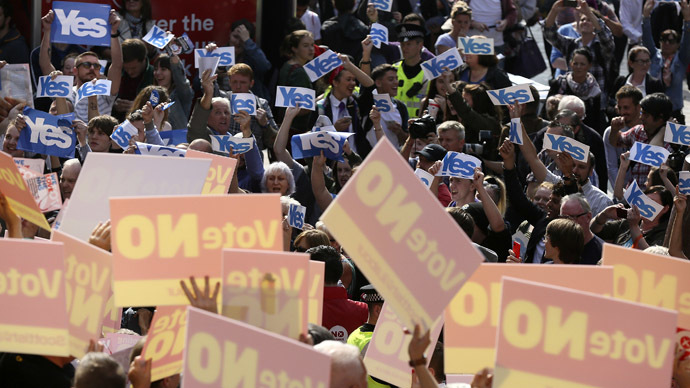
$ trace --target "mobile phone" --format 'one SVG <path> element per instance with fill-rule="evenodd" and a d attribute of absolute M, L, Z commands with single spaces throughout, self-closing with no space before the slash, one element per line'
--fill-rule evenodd
<path fill-rule="evenodd" d="M 515 257 L 519 259 L 520 257 L 521 246 L 519 242 L 514 240 L 512 250 L 513 250 Z"/>
<path fill-rule="evenodd" d="M 563 0 L 563 5 L 566 7 L 571 7 L 576 8 L 577 6 L 577 0 Z"/>
<path fill-rule="evenodd" d="M 622 218 L 627 218 L 628 210 L 623 208 L 617 208 L 616 211 L 617 217 Z"/>

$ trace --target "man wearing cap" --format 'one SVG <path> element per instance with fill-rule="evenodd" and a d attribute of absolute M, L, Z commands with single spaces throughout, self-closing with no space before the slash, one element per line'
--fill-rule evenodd
<path fill-rule="evenodd" d="M 434 166 L 435 162 L 443 160 L 446 154 L 446 149 L 439 145 L 431 143 L 433 144 L 427 144 L 422 150 L 414 152 L 418 158 L 416 162 L 416 167 L 435 175 L 430 169 Z M 442 179 L 434 179 L 430 188 L 432 192 L 436 194 L 438 199 L 444 207 L 448 206 L 452 200 L 450 191 L 447 185 L 440 180 Z M 410 160 L 411 165 L 414 165 L 414 159 Z"/>
<path fill-rule="evenodd" d="M 408 112 L 410 118 L 419 117 L 419 110 L 421 106 L 421 101 L 427 92 L 428 84 L 424 78 L 424 73 L 421 66 L 422 61 L 421 56 L 421 51 L 423 47 L 425 32 L 424 27 L 414 24 L 408 23 L 404 23 L 396 26 L 397 33 L 403 60 L 394 64 L 398 71 L 399 86 L 397 92 L 397 99 L 401 101 L 407 106 Z"/>
<path fill-rule="evenodd" d="M 374 329 L 383 306 L 384 299 L 371 284 L 369 284 L 360 288 L 361 296 L 361 300 L 367 304 L 368 308 L 368 321 L 351 333 L 347 340 L 347 343 L 357 346 L 361 351 L 364 347 L 371 339 Z"/>

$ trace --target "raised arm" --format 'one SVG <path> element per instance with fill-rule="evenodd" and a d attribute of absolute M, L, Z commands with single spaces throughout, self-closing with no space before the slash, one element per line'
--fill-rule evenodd
<path fill-rule="evenodd" d="M 370 36 L 368 35 L 361 43 L 363 51 L 362 54 L 362 58 L 360 62 L 360 68 L 367 76 L 371 76 L 371 54 L 373 47 L 373 43 Z"/>
<path fill-rule="evenodd" d="M 629 155 L 629 151 L 628 151 L 620 155 L 620 164 L 618 172 L 614 186 L 614 190 L 613 197 L 615 200 L 622 201 L 624 195 L 626 180 L 626 175 L 628 168 L 630 164 Z"/>
<path fill-rule="evenodd" d="M 273 148 L 274 153 L 278 161 L 282 161 L 291 168 L 295 162 L 286 147 L 289 139 L 289 132 L 292 122 L 297 115 L 300 109 L 295 107 L 290 107 L 286 109 L 285 115 L 278 132 Z"/>
<path fill-rule="evenodd" d="M 321 151 L 321 156 L 314 156 L 311 171 L 311 183 L 312 189 L 316 202 L 320 209 L 325 210 L 333 200 L 331 193 L 327 190 L 324 175 L 324 167 L 327 159 Z"/>
<path fill-rule="evenodd" d="M 658 50 L 654 41 L 652 34 L 651 22 L 650 17 L 655 5 L 655 0 L 647 0 L 644 5 L 642 14 L 643 18 L 642 29 L 642 42 L 644 46 L 648 49 L 652 59 L 656 56 Z"/>
<path fill-rule="evenodd" d="M 52 64 L 51 59 L 51 43 L 50 39 L 52 23 L 54 16 L 54 12 L 50 9 L 47 14 L 41 18 L 41 22 L 43 31 L 43 35 L 39 51 L 39 65 L 43 75 L 47 75 L 56 70 Z"/>
<path fill-rule="evenodd" d="M 677 194 L 674 200 L 675 216 L 672 226 L 672 230 L 668 248 L 669 248 L 669 255 L 680 258 L 687 259 L 683 251 L 683 220 L 686 207 L 687 198 L 684 194 L 677 193 Z"/>
<path fill-rule="evenodd" d="M 111 96 L 116 96 L 119 92 L 123 66 L 123 59 L 120 41 L 118 37 L 111 37 L 111 64 L 108 73 L 108 79 L 112 82 L 111 91 Z M 111 9 L 109 18 L 109 22 L 111 27 L 111 34 L 116 34 L 121 21 L 117 13 Z"/>
<path fill-rule="evenodd" d="M 506 139 L 499 149 L 499 152 L 503 159 L 504 163 L 504 176 L 505 180 L 507 197 L 512 207 L 531 224 L 533 225 L 543 217 L 546 213 L 527 199 L 518 178 L 515 168 L 515 158 L 514 145 Z"/>
<path fill-rule="evenodd" d="M 538 157 L 536 148 L 527 133 L 521 121 L 520 125 L 522 134 L 523 144 L 519 146 L 524 158 L 528 163 L 532 171 L 537 182 L 543 182 L 546 178 L 548 174 L 547 170 L 545 166 Z M 508 106 L 511 119 L 520 117 L 524 108 L 524 105 L 516 103 Z"/>
<path fill-rule="evenodd" d="M 501 214 L 498 208 L 491 197 L 486 190 L 483 183 L 484 179 L 484 175 L 479 166 L 475 170 L 473 180 L 473 184 L 481 201 L 492 231 L 497 233 L 505 230 L 505 223 Z"/>
<path fill-rule="evenodd" d="M 338 54 L 338 57 L 342 60 L 344 69 L 350 71 L 355 77 L 362 87 L 370 87 L 374 85 L 374 82 L 368 74 L 364 72 L 350 61 L 348 56 L 343 54 Z"/>

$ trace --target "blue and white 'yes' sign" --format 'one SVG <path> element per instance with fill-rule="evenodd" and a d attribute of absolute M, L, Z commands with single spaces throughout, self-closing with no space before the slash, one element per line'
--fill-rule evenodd
<path fill-rule="evenodd" d="M 40 76 L 36 92 L 36 97 L 45 97 L 56 98 L 61 97 L 66 98 L 70 96 L 72 92 L 72 88 L 74 77 L 61 75 L 56 77 L 53 81 L 50 76 Z"/>
<path fill-rule="evenodd" d="M 343 162 L 343 148 L 345 141 L 354 133 L 349 133 L 325 131 L 319 131 L 317 132 L 309 132 L 304 134 L 294 135 L 291 140 L 293 157 L 296 159 L 302 159 L 319 155 L 323 151 L 326 158 Z"/>
<path fill-rule="evenodd" d="M 667 159 L 670 153 L 670 152 L 663 147 L 647 144 L 639 142 L 635 142 L 630 150 L 630 155 L 629 160 L 656 167 L 660 167 Z"/>
<path fill-rule="evenodd" d="M 109 23 L 110 5 L 94 4 L 79 2 L 73 2 L 55 1 L 52 3 L 55 16 L 51 28 L 51 42 L 56 43 L 82 44 L 92 46 L 110 46 L 111 42 L 111 29 Z"/>
<path fill-rule="evenodd" d="M 510 124 L 509 141 L 515 144 L 523 145 L 522 126 L 520 118 L 512 118 Z"/>
<path fill-rule="evenodd" d="M 122 149 L 126 149 L 129 145 L 129 141 L 133 136 L 137 135 L 139 130 L 130 122 L 126 120 L 116 128 L 110 136 L 112 140 L 116 142 Z"/>
<path fill-rule="evenodd" d="M 373 94 L 374 102 L 375 106 L 379 112 L 383 113 L 387 113 L 391 112 L 396 108 L 392 101 L 389 94 Z"/>
<path fill-rule="evenodd" d="M 378 10 L 390 12 L 392 10 L 392 6 L 393 0 L 369 0 L 367 4 L 373 4 L 375 9 L 379 9 Z"/>
<path fill-rule="evenodd" d="M 233 93 L 231 96 L 231 110 L 233 114 L 239 113 L 241 111 L 247 112 L 250 115 L 256 115 L 256 98 L 253 94 L 249 93 Z"/>
<path fill-rule="evenodd" d="M 488 95 L 494 105 L 511 105 L 516 101 L 521 104 L 534 101 L 534 99 L 529 84 L 523 84 L 521 85 L 517 85 L 501 89 L 493 90 L 487 90 Z"/>
<path fill-rule="evenodd" d="M 494 54 L 494 40 L 490 38 L 459 37 L 458 40 L 458 47 L 463 50 L 464 54 L 485 55 L 490 55 Z"/>
<path fill-rule="evenodd" d="M 432 80 L 440 76 L 446 69 L 451 71 L 457 68 L 463 64 L 463 61 L 457 49 L 451 49 L 436 57 L 430 59 L 422 63 L 421 65 L 425 75 L 424 78 L 427 80 Z"/>
<path fill-rule="evenodd" d="M 150 31 L 141 39 L 159 49 L 163 49 L 174 37 L 174 34 L 169 34 L 154 24 Z"/>
<path fill-rule="evenodd" d="M 331 50 L 328 50 L 318 57 L 307 63 L 303 67 L 312 82 L 314 82 L 334 69 L 342 64 L 342 62 L 336 53 Z"/>
<path fill-rule="evenodd" d="M 83 83 L 81 87 L 77 90 L 77 96 L 76 100 L 77 102 L 84 98 L 92 96 L 103 95 L 110 95 L 111 91 L 112 81 L 105 79 L 100 79 L 95 82 L 91 81 Z"/>
<path fill-rule="evenodd" d="M 587 162 L 589 155 L 589 146 L 568 137 L 546 133 L 543 140 L 543 148 L 560 152 L 566 152 L 571 155 L 573 159 L 582 162 Z"/>
<path fill-rule="evenodd" d="M 371 26 L 369 35 L 370 35 L 373 44 L 376 48 L 380 48 L 382 43 L 388 43 L 388 30 L 385 26 L 378 23 L 373 23 Z"/>
<path fill-rule="evenodd" d="M 465 179 L 473 179 L 475 168 L 482 166 L 481 161 L 477 158 L 468 154 L 451 151 L 448 151 L 445 156 L 442 162 L 442 167 L 436 175 L 439 176 L 444 176 L 457 177 Z"/>
<path fill-rule="evenodd" d="M 199 68 L 199 58 L 204 57 L 218 57 L 219 61 L 218 66 L 233 66 L 235 63 L 235 46 L 230 46 L 228 47 L 219 47 L 212 51 L 208 51 L 205 49 L 194 49 L 195 64 L 195 68 Z"/>
<path fill-rule="evenodd" d="M 679 185 L 678 183 L 679 190 L 681 194 L 690 195 L 690 171 L 680 171 L 679 174 Z"/>
<path fill-rule="evenodd" d="M 172 146 L 187 142 L 187 135 L 188 129 L 173 129 L 175 130 L 163 131 L 159 132 L 161 138 L 163 142 L 166 146 Z"/>
<path fill-rule="evenodd" d="M 315 91 L 309 88 L 282 86 L 277 86 L 276 101 L 275 107 L 297 107 L 310 110 L 315 110 Z"/>
<path fill-rule="evenodd" d="M 683 145 L 690 145 L 690 129 L 687 125 L 683 125 L 670 122 L 667 122 L 664 139 L 665 142 Z"/>
<path fill-rule="evenodd" d="M 623 196 L 630 206 L 636 206 L 640 212 L 640 216 L 649 220 L 653 221 L 664 207 L 645 195 L 638 185 L 636 180 L 632 180 L 632 182 L 628 187 Z"/>
<path fill-rule="evenodd" d="M 160 156 L 169 157 L 185 157 L 186 153 L 186 150 L 176 148 L 150 144 L 138 142 L 136 142 L 136 148 L 135 153 L 142 155 Z"/>
<path fill-rule="evenodd" d="M 428 189 L 430 187 L 433 180 L 433 175 L 429 173 L 429 172 L 419 168 L 415 169 L 415 174 Z"/>
<path fill-rule="evenodd" d="M 247 152 L 253 148 L 254 142 L 253 138 L 242 138 L 229 135 L 211 135 L 212 150 L 218 152 L 225 154 L 229 154 L 231 152 L 236 155 L 242 154 Z"/>
<path fill-rule="evenodd" d="M 300 205 L 294 204 L 289 204 L 288 220 L 288 224 L 292 227 L 299 229 L 304 229 L 304 223 L 306 211 L 306 207 Z"/>
<path fill-rule="evenodd" d="M 48 155 L 66 158 L 73 158 L 77 141 L 76 132 L 71 129 L 72 121 L 74 118 L 74 113 L 57 116 L 52 115 L 26 106 L 23 111 L 24 117 L 27 125 L 25 129 L 21 131 L 17 147 L 22 150 Z"/>

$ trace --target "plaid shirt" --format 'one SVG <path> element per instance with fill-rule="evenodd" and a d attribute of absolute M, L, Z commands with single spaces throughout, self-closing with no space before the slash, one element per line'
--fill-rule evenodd
<path fill-rule="evenodd" d="M 645 130 L 643 125 L 638 125 L 621 134 L 620 141 L 628 150 L 631 149 L 634 143 L 637 142 L 648 144 L 649 138 Z M 640 163 L 634 163 L 634 166 L 630 169 L 631 171 L 632 178 L 635 179 L 640 187 L 645 187 L 646 182 L 651 166 Z M 665 143 L 665 148 L 671 152 L 673 151 L 669 143 Z M 664 130 L 663 126 L 660 130 Z"/>
<path fill-rule="evenodd" d="M 615 45 L 612 33 L 602 20 L 599 19 L 599 31 L 587 47 L 592 55 L 593 59 L 589 72 L 595 77 L 599 85 L 603 95 L 608 95 L 605 87 L 606 77 L 606 72 L 602 65 L 610 66 L 614 57 Z M 583 47 L 582 41 L 582 37 L 572 38 L 559 34 L 555 25 L 550 27 L 544 27 L 544 36 L 549 43 L 563 54 L 567 61 L 568 65 L 573 52 L 578 48 Z M 607 102 L 607 98 L 601 97 L 602 106 Z M 597 58 L 597 51 L 601 54 L 602 58 Z M 600 47 L 595 51 L 595 45 Z"/>

